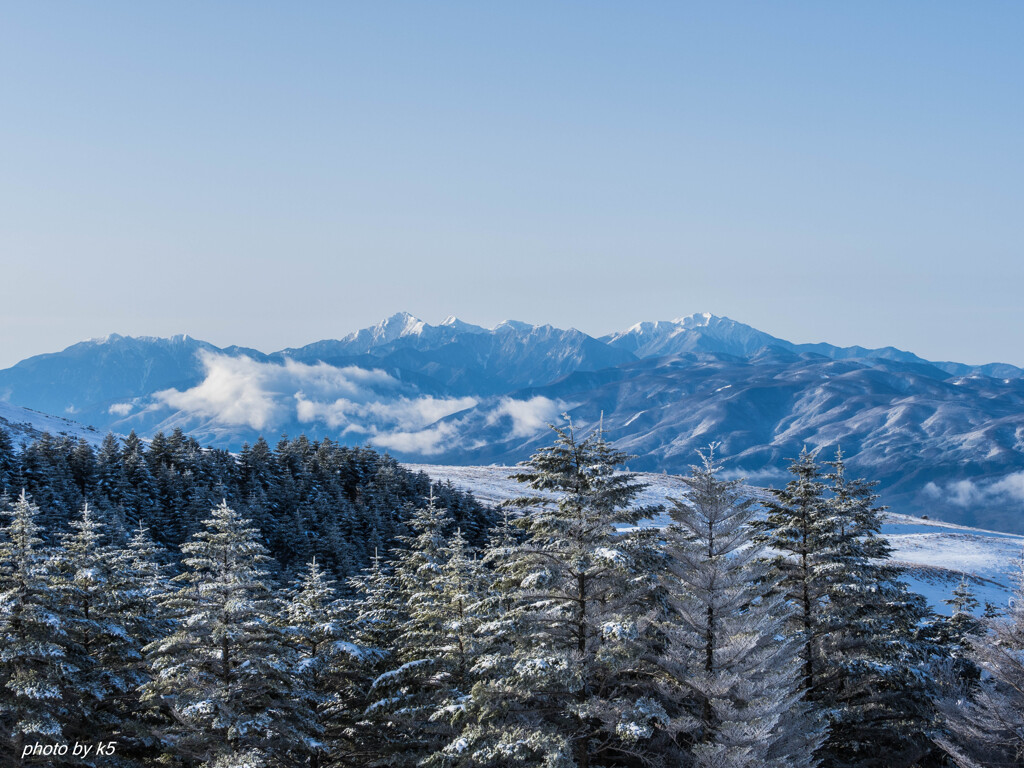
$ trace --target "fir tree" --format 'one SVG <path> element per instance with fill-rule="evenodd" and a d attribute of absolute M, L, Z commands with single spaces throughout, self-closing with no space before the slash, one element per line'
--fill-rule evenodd
<path fill-rule="evenodd" d="M 47 558 L 42 549 L 41 530 L 37 520 L 40 511 L 23 493 L 11 507 L 0 512 L 9 521 L 0 540 L 0 701 L 0 720 L 4 754 L 20 756 L 25 743 L 53 744 L 62 741 L 64 724 L 70 715 L 67 693 L 77 684 L 72 670 L 64 668 L 64 645 L 68 642 L 66 618 L 52 586 L 52 577 Z"/>
<path fill-rule="evenodd" d="M 825 484 L 813 454 L 805 449 L 790 468 L 795 477 L 784 489 L 772 489 L 762 541 L 780 553 L 776 561 L 785 595 L 796 608 L 790 631 L 801 644 L 804 698 L 829 721 L 829 735 L 818 753 L 825 768 L 911 766 L 931 750 L 928 727 L 932 714 L 924 672 L 932 652 L 922 628 L 930 613 L 923 598 L 911 592 L 899 578 L 899 570 L 888 562 L 892 550 L 880 534 L 883 508 L 877 506 L 871 483 L 847 478 L 841 452 L 831 464 L 831 488 Z"/>
<path fill-rule="evenodd" d="M 394 572 L 379 555 L 374 555 L 369 569 L 349 580 L 348 585 L 357 595 L 348 610 L 347 634 L 352 644 L 347 650 L 349 656 L 347 664 L 342 661 L 332 667 L 329 685 L 332 697 L 326 708 L 329 739 L 333 750 L 331 766 L 372 765 L 386 760 L 395 750 L 390 731 L 378 732 L 377 722 L 368 711 L 379 698 L 372 684 L 393 665 L 398 651 L 397 640 L 401 627 L 409 617 Z"/>
<path fill-rule="evenodd" d="M 344 606 L 338 597 L 333 581 L 313 558 L 305 572 L 285 595 L 286 605 L 284 617 L 286 638 L 295 655 L 296 663 L 295 674 L 301 678 L 301 690 L 306 696 L 307 705 L 315 716 L 311 734 L 315 739 L 310 748 L 310 768 L 318 768 L 328 763 L 331 747 L 329 741 L 324 741 L 324 723 L 334 701 L 331 691 L 333 676 L 338 668 L 346 666 L 354 646 L 345 639 Z"/>
<path fill-rule="evenodd" d="M 183 549 L 185 571 L 173 580 L 174 587 L 162 602 L 184 619 L 174 633 L 148 646 L 155 677 L 146 685 L 146 699 L 162 708 L 173 722 L 162 737 L 168 753 L 178 759 L 233 764 L 258 752 L 270 760 L 298 762 L 311 748 L 311 715 L 295 685 L 293 656 L 274 620 L 276 607 L 266 569 L 267 551 L 258 541 L 258 532 L 224 502 L 213 510 L 204 527 Z"/>
<path fill-rule="evenodd" d="M 1024 560 L 1015 577 L 1016 588 L 1004 617 L 985 620 L 987 632 L 973 641 L 971 659 L 983 672 L 981 679 L 975 687 L 962 682 L 940 704 L 946 730 L 936 740 L 961 768 L 986 768 L 990 766 L 1020 766 L 1024 760 Z"/>
<path fill-rule="evenodd" d="M 797 638 L 801 647 L 802 687 L 805 691 L 814 691 L 822 673 L 821 638 L 828 630 L 823 614 L 838 543 L 838 534 L 833 524 L 825 497 L 825 487 L 814 455 L 805 448 L 789 470 L 795 477 L 782 489 L 769 489 L 772 496 L 765 504 L 767 515 L 761 527 L 765 533 L 759 540 L 780 554 L 775 561 L 783 593 L 795 608 L 790 620 L 789 633 Z"/>
<path fill-rule="evenodd" d="M 9 433 L 0 426 L 0 495 L 8 495 L 15 492 L 15 488 L 23 486 L 23 481 L 21 477 L 20 463 L 16 455 L 13 441 Z"/>
<path fill-rule="evenodd" d="M 738 480 L 726 481 L 719 478 L 712 447 L 689 477 L 682 478 L 688 489 L 686 500 L 674 500 L 669 513 L 673 523 L 664 531 L 666 562 L 662 580 L 668 612 L 661 626 L 666 642 L 659 664 L 668 674 L 667 699 L 686 702 L 674 721 L 687 746 L 686 763 L 696 768 L 794 768 L 815 765 L 814 753 L 824 734 L 801 702 L 799 645 L 781 637 L 790 610 L 774 589 L 763 547 L 753 544 L 756 503 Z"/>
<path fill-rule="evenodd" d="M 444 609 L 442 576 L 446 542 L 445 533 L 451 522 L 445 511 L 435 505 L 432 495 L 427 505 L 415 511 L 409 522 L 412 534 L 398 538 L 407 547 L 399 552 L 396 562 L 396 578 L 401 599 L 409 616 L 396 636 L 390 665 L 371 685 L 373 700 L 367 708 L 367 717 L 376 732 L 391 745 L 390 753 L 381 755 L 387 765 L 415 765 L 423 755 L 430 751 L 434 741 L 429 716 L 432 711 L 431 697 L 436 694 L 435 682 L 443 674 L 440 657 L 442 641 L 441 615 Z"/>
<path fill-rule="evenodd" d="M 965 575 L 960 580 L 951 597 L 942 602 L 950 606 L 951 613 L 950 617 L 944 617 L 937 622 L 938 630 L 935 641 L 949 653 L 952 667 L 951 672 L 961 683 L 969 687 L 975 686 L 980 678 L 980 670 L 973 659 L 972 644 L 986 633 L 985 622 L 975 615 L 981 606 L 971 589 L 968 579 Z"/>
<path fill-rule="evenodd" d="M 828 553 L 827 595 L 821 626 L 827 630 L 822 639 L 822 673 L 810 697 L 830 709 L 830 733 L 822 753 L 824 766 L 839 768 L 867 766 L 894 768 L 914 765 L 932 749 L 930 727 L 934 714 L 926 670 L 933 658 L 946 653 L 929 638 L 926 625 L 932 614 L 923 597 L 911 591 L 900 578 L 901 571 L 891 563 L 891 547 L 881 532 L 884 508 L 877 505 L 874 483 L 848 477 L 842 453 L 838 452 L 827 477 L 832 495 L 826 505 L 828 523 L 834 528 L 833 547 Z"/>
<path fill-rule="evenodd" d="M 649 621 L 644 599 L 650 589 L 649 576 L 654 555 L 645 538 L 619 535 L 614 525 L 634 523 L 652 511 L 629 506 L 641 487 L 630 474 L 616 471 L 627 457 L 609 447 L 598 432 L 578 441 L 571 430 L 555 429 L 556 443 L 537 452 L 514 477 L 542 494 L 513 499 L 511 506 L 531 510 L 518 520 L 525 538 L 503 558 L 501 577 L 511 590 L 513 632 L 504 638 L 504 654 L 488 654 L 481 664 L 498 664 L 480 671 L 487 677 L 473 689 L 472 720 L 442 753 L 449 762 L 483 765 L 529 764 L 590 766 L 648 755 L 651 738 L 669 720 L 662 706 L 650 696 L 649 676 L 643 661 Z"/>
<path fill-rule="evenodd" d="M 128 700 L 136 702 L 135 689 L 143 683 L 141 644 L 134 641 L 125 624 L 129 615 L 125 610 L 126 575 L 117 549 L 107 542 L 104 524 L 86 503 L 79 517 L 70 523 L 72 532 L 62 537 L 62 547 L 54 558 L 55 590 L 67 617 L 62 668 L 76 683 L 66 693 L 69 710 L 75 714 L 64 724 L 64 735 L 70 739 L 88 741 L 98 730 L 116 739 L 133 729 L 125 724 L 136 715 Z"/>
<path fill-rule="evenodd" d="M 145 655 L 146 647 L 173 632 L 176 625 L 175 615 L 160 601 L 169 589 L 169 555 L 164 548 L 154 543 L 147 529 L 140 526 L 123 548 L 119 548 L 114 555 L 112 605 L 126 634 L 125 640 L 133 651 L 122 656 L 120 669 L 122 676 L 133 681 L 133 687 L 114 700 L 121 718 L 122 729 L 118 735 L 118 754 L 135 758 L 146 764 L 156 757 L 156 740 L 152 733 L 162 730 L 166 725 L 159 712 L 144 704 L 141 695 L 142 688 L 151 678 L 151 671 Z"/>
<path fill-rule="evenodd" d="M 436 506 L 432 494 L 426 507 L 417 510 L 409 524 L 414 534 L 400 539 L 409 547 L 398 556 L 396 567 L 400 593 L 409 615 L 398 635 L 392 666 L 374 681 L 373 689 L 377 697 L 367 712 L 377 721 L 386 721 L 395 731 L 395 753 L 387 758 L 390 765 L 416 764 L 451 741 L 472 686 L 471 670 L 477 658 L 479 642 L 474 633 L 480 621 L 479 606 L 485 588 L 482 564 L 471 555 L 466 540 L 458 530 L 446 541 L 445 532 L 452 523 L 446 511 Z"/>

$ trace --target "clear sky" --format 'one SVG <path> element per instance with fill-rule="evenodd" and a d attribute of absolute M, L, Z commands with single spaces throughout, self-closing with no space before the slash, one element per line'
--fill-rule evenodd
<path fill-rule="evenodd" d="M 403 309 L 434 323 L 451 313 L 484 326 L 509 318 L 577 327 L 596 336 L 641 321 L 710 310 L 797 342 L 899 346 L 933 359 L 1024 364 L 1024 4 L 1017 2 L 556 2 L 132 2 L 0 2 L 0 366 L 92 336 L 188 333 L 220 345 L 240 344 L 268 351 L 341 335 Z"/>

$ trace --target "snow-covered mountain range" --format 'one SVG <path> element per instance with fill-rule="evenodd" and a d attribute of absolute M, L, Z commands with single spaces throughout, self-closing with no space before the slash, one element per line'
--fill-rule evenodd
<path fill-rule="evenodd" d="M 840 445 L 854 470 L 880 481 L 884 500 L 898 510 L 1002 530 L 1024 532 L 1024 370 L 1004 363 L 979 366 L 927 361 L 903 350 L 792 343 L 727 318 L 702 313 L 670 321 L 640 323 L 622 332 L 596 339 L 580 331 L 508 321 L 487 329 L 452 318 L 434 326 L 402 313 L 349 335 L 269 354 L 239 347 L 221 348 L 190 337 L 135 338 L 112 335 L 25 360 L 0 372 L 0 401 L 80 421 L 102 432 L 135 430 L 144 436 L 179 426 L 207 443 L 235 448 L 263 433 L 272 440 L 283 432 L 374 445 L 408 460 L 467 465 L 516 462 L 550 440 L 547 424 L 568 413 L 579 428 L 591 428 L 601 420 L 608 437 L 635 457 L 633 470 L 684 472 L 693 461 L 696 449 L 718 440 L 732 470 L 762 484 L 784 481 L 786 462 L 805 445 L 831 454 Z"/>

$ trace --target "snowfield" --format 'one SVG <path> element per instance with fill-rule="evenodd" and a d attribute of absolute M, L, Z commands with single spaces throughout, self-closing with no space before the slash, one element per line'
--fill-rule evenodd
<path fill-rule="evenodd" d="M 882 531 L 893 546 L 895 563 L 906 568 L 905 579 L 914 590 L 924 595 L 937 612 L 949 614 L 949 607 L 942 602 L 950 596 L 962 578 L 968 578 L 975 595 L 983 605 L 986 600 L 1001 608 L 1006 606 L 1013 586 L 1013 574 L 1020 571 L 1024 549 L 1024 536 L 967 527 L 941 521 L 899 514 L 889 513 Z M 506 466 L 470 466 L 405 464 L 410 470 L 423 472 L 438 482 L 450 481 L 454 486 L 470 491 L 482 502 L 492 505 L 524 493 L 527 488 L 508 478 L 517 468 Z M 652 473 L 636 473 L 646 487 L 636 498 L 639 506 L 669 504 L 668 499 L 683 497 L 685 486 L 677 476 Z M 660 515 L 640 525 L 659 526 L 667 524 L 668 516 Z"/>
<path fill-rule="evenodd" d="M 95 447 L 100 445 L 106 433 L 67 418 L 54 416 L 30 409 L 16 406 L 0 401 L 0 426 L 9 433 L 16 446 L 23 442 L 30 442 L 40 437 L 44 432 L 54 436 L 66 435 L 76 440 L 82 438 Z"/>

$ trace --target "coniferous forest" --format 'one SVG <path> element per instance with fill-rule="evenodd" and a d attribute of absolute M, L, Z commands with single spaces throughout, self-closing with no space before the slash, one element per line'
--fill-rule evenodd
<path fill-rule="evenodd" d="M 788 484 L 759 494 L 725 475 L 712 447 L 698 458 L 664 528 L 637 526 L 657 510 L 637 506 L 638 478 L 620 469 L 627 458 L 595 433 L 580 437 L 569 428 L 515 471 L 523 494 L 493 511 L 452 486 L 436 485 L 372 450 L 298 439 L 247 445 L 237 454 L 204 448 L 180 432 L 150 440 L 107 437 L 100 449 L 48 435 L 18 449 L 0 436 L 0 764 L 217 768 L 376 766 L 604 768 L 904 767 L 1024 765 L 1024 615 L 1020 600 L 981 611 L 965 580 L 953 594 L 950 617 L 937 615 L 902 582 L 881 529 L 883 511 L 869 481 L 850 477 L 841 453 L 825 461 L 806 451 L 792 462 Z"/>

